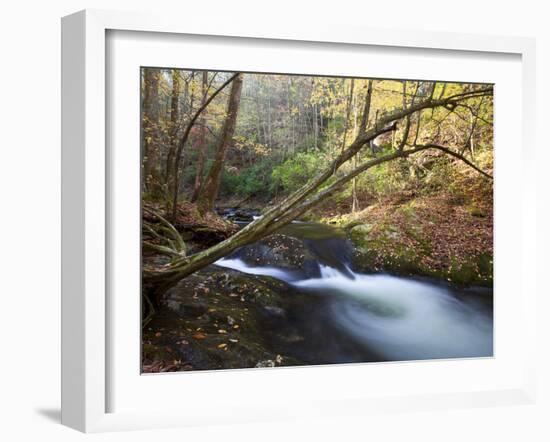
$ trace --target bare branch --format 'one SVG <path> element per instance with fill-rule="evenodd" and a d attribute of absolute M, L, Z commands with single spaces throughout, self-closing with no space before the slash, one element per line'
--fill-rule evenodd
<path fill-rule="evenodd" d="M 423 148 L 421 149 L 431 148 L 439 150 L 462 161 L 475 170 L 487 178 L 494 179 L 492 175 L 484 171 L 460 154 L 447 147 L 436 144 L 431 143 L 427 144 L 415 146 L 415 148 Z"/>
<path fill-rule="evenodd" d="M 146 207 L 143 207 L 143 211 L 159 219 L 161 225 L 161 229 L 168 233 L 172 240 L 166 238 L 154 231 L 153 227 L 149 224 L 144 224 L 144 227 L 149 231 L 153 233 L 153 235 L 159 239 L 163 239 L 168 243 L 169 247 L 164 246 L 160 246 L 150 243 L 147 245 L 151 248 L 155 247 L 160 248 L 159 251 L 165 249 L 171 249 L 170 255 L 181 257 L 186 255 L 186 245 L 181 235 L 171 223 L 159 214 Z"/>

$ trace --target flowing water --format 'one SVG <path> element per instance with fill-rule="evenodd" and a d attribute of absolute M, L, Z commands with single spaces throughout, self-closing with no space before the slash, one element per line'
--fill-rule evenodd
<path fill-rule="evenodd" d="M 285 282 L 288 286 L 286 313 L 282 319 L 266 331 L 266 338 L 275 351 L 284 352 L 309 363 L 330 363 L 409 360 L 493 356 L 492 290 L 478 287 L 458 288 L 445 282 L 423 278 L 398 277 L 386 274 L 360 274 L 351 269 L 352 247 L 339 230 L 313 223 L 295 223 L 284 228 L 281 232 L 301 239 L 317 259 L 319 271 L 313 276 L 270 266 L 254 266 L 232 257 L 219 260 L 216 264 L 248 274 L 269 276 Z"/>

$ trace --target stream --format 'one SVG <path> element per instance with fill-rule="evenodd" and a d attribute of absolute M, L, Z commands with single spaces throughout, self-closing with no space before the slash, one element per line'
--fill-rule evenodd
<path fill-rule="evenodd" d="M 268 276 L 284 282 L 289 289 L 285 296 L 285 312 L 274 325 L 268 326 L 262 333 L 271 350 L 288 355 L 309 364 L 416 360 L 427 359 L 477 357 L 493 356 L 493 289 L 478 287 L 461 288 L 445 282 L 427 278 L 401 277 L 383 273 L 365 274 L 354 272 L 351 259 L 353 248 L 341 230 L 317 223 L 295 222 L 277 232 L 299 239 L 316 259 L 316 271 L 289 270 L 275 266 L 252 265 L 233 255 L 216 262 L 216 266 L 240 271 L 244 274 Z"/>

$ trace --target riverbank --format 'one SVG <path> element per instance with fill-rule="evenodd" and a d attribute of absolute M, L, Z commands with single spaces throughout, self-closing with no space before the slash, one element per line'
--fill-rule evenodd
<path fill-rule="evenodd" d="M 441 192 L 434 195 L 415 197 L 397 197 L 374 204 L 359 212 L 332 217 L 324 218 L 322 222 L 341 227 L 346 231 L 356 250 L 353 265 L 357 270 L 371 272 L 385 271 L 405 275 L 420 275 L 443 279 L 458 284 L 491 286 L 493 279 L 493 221 L 492 204 L 491 200 L 466 201 L 448 192 Z"/>

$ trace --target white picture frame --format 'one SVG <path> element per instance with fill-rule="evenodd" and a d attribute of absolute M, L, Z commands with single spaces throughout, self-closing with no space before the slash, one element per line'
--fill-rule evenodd
<path fill-rule="evenodd" d="M 535 279 L 526 277 L 529 273 L 528 255 L 535 256 L 535 177 L 533 173 L 535 157 L 533 112 L 535 96 L 535 47 L 532 39 L 407 31 L 393 31 L 335 26 L 320 29 L 312 25 L 298 29 L 280 23 L 272 26 L 215 21 L 181 24 L 177 17 L 95 10 L 86 10 L 63 18 L 62 25 L 62 355 L 62 424 L 87 432 L 208 424 L 214 417 L 198 411 L 192 414 L 177 410 L 109 411 L 108 396 L 112 387 L 109 378 L 110 355 L 107 330 L 111 315 L 106 289 L 108 285 L 107 259 L 109 232 L 106 226 L 108 217 L 108 166 L 106 122 L 108 118 L 106 72 L 107 55 L 106 34 L 111 31 L 133 31 L 180 35 L 194 35 L 256 39 L 290 42 L 335 43 L 344 46 L 368 45 L 382 48 L 423 49 L 435 51 L 465 51 L 478 54 L 511 54 L 521 58 L 521 98 L 522 106 L 520 157 L 522 166 L 521 258 L 522 270 L 521 288 L 523 312 L 520 322 L 526 336 L 532 336 L 535 330 L 536 302 Z M 253 391 L 232 410 L 216 413 L 216 422 L 235 422 L 316 416 L 365 414 L 375 410 L 391 411 L 495 405 L 532 402 L 535 396 L 534 349 L 528 341 L 521 357 L 521 381 L 518 376 L 498 388 L 451 391 L 440 390 L 423 394 L 380 394 L 375 397 L 338 395 L 310 398 L 306 407 L 275 403 L 271 406 L 256 407 Z M 255 370 L 255 382 L 267 382 L 266 373 Z M 284 369 L 285 377 L 297 376 L 298 371 Z M 172 375 L 162 382 L 168 385 L 175 380 Z M 364 366 L 356 365 L 352 369 L 356 375 Z M 246 378 L 246 371 L 241 371 L 240 379 Z M 226 372 L 209 376 L 228 376 Z"/>

